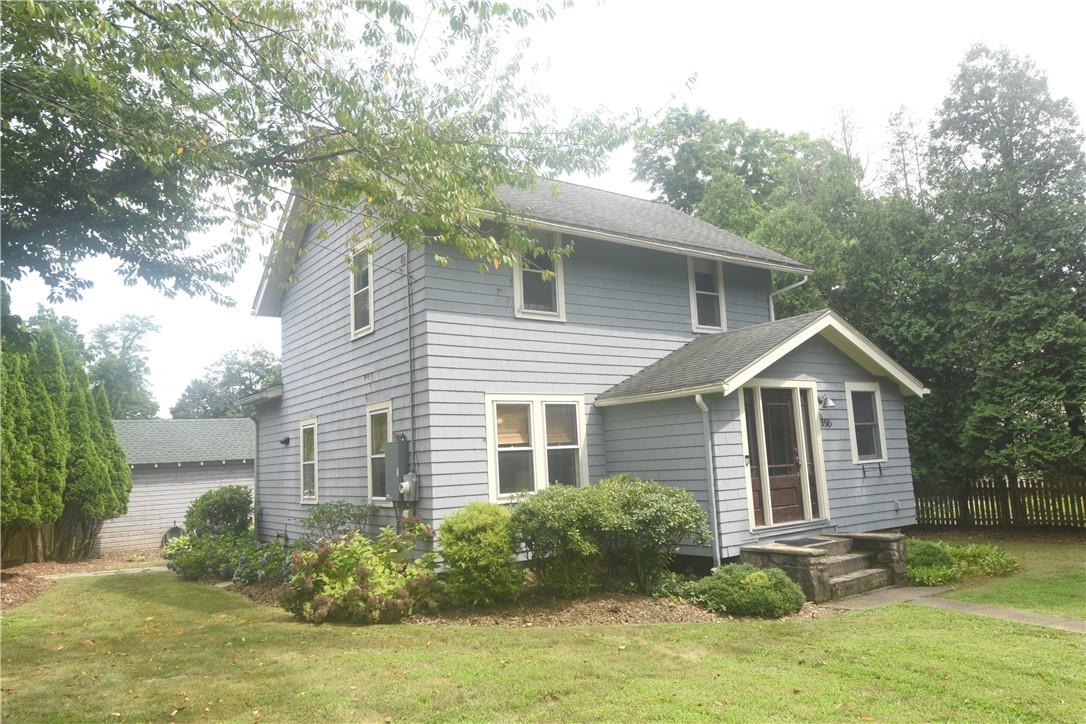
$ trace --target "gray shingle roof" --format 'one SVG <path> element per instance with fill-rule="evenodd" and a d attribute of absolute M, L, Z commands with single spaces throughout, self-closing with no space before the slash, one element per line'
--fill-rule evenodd
<path fill-rule="evenodd" d="M 597 402 L 635 396 L 662 393 L 723 383 L 773 349 L 827 314 L 830 310 L 822 310 L 802 315 L 716 334 L 700 336 L 598 396 Z"/>
<path fill-rule="evenodd" d="M 699 251 L 728 256 L 736 260 L 768 263 L 799 271 L 810 271 L 805 265 L 662 203 L 565 182 L 540 179 L 533 189 L 503 187 L 498 191 L 500 199 L 515 212 L 531 219 L 618 235 L 650 242 L 661 242 L 692 251 Z"/>
<path fill-rule="evenodd" d="M 223 460 L 252 460 L 255 455 L 255 426 L 252 420 L 245 418 L 220 419 L 140 420 L 114 420 L 117 436 L 129 464 L 172 463 Z"/>

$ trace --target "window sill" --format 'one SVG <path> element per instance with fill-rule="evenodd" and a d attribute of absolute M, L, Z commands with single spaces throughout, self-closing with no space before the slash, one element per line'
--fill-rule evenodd
<path fill-rule="evenodd" d="M 314 505 L 319 503 L 319 500 L 316 498 L 300 498 L 300 504 L 305 505 Z"/>
<path fill-rule="evenodd" d="M 854 465 L 866 465 L 871 464 L 871 465 L 887 463 L 889 458 L 883 457 L 876 459 L 854 459 L 853 462 Z"/>
<path fill-rule="evenodd" d="M 530 319 L 543 321 L 562 322 L 566 321 L 564 314 L 555 313 L 537 312 L 517 311 L 514 316 L 519 319 Z"/>
<path fill-rule="evenodd" d="M 375 331 L 374 327 L 370 325 L 370 327 L 359 330 L 352 331 L 350 337 L 351 340 L 353 341 L 371 334 Z"/>
<path fill-rule="evenodd" d="M 727 327 L 707 327 L 693 326 L 692 331 L 697 334 L 719 334 L 727 331 Z"/>

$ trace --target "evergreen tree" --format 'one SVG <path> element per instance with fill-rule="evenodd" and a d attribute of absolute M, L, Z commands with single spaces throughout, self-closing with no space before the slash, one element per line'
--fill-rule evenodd
<path fill-rule="evenodd" d="M 67 433 L 57 423 L 55 408 L 39 370 L 32 369 L 28 366 L 23 380 L 29 403 L 29 424 L 27 438 L 37 464 L 36 498 L 38 509 L 38 516 L 31 532 L 32 548 L 32 558 L 37 561 L 43 560 L 46 554 L 44 528 L 53 524 L 60 516 L 63 510 L 63 493 L 66 479 Z"/>
<path fill-rule="evenodd" d="M 104 386 L 98 385 L 93 392 L 94 411 L 97 417 L 99 437 L 98 443 L 101 454 L 108 462 L 110 469 L 110 478 L 115 504 L 109 518 L 121 516 L 126 513 L 132 484 L 131 473 L 123 450 L 118 441 L 110 409 L 110 405 Z"/>
<path fill-rule="evenodd" d="M 12 534 L 36 526 L 41 515 L 37 500 L 38 465 L 28 434 L 30 427 L 30 403 L 24 386 L 27 369 L 25 356 L 20 352 L 5 346 L 2 356 L 2 379 L 0 385 L 3 396 L 3 413 L 0 417 L 0 428 L 2 428 L 3 462 L 0 466 L 0 520 L 5 530 L 7 541 L 13 540 Z"/>
<path fill-rule="evenodd" d="M 67 472 L 60 540 L 56 553 L 59 559 L 69 560 L 89 554 L 93 539 L 102 522 L 117 506 L 110 479 L 110 467 L 102 457 L 95 442 L 96 416 L 92 416 L 87 378 L 83 370 L 77 368 L 69 379 L 68 419 L 70 446 L 67 462 Z"/>

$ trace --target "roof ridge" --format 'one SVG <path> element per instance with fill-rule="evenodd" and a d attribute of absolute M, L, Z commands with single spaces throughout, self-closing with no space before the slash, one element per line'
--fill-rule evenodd
<path fill-rule="evenodd" d="M 790 321 L 805 317 L 819 317 L 832 312 L 831 308 L 827 307 L 820 310 L 813 311 L 787 317 L 745 326 L 735 329 L 726 330 L 706 336 L 711 337 L 726 334 L 735 333 Z"/>
<path fill-rule="evenodd" d="M 658 199 L 648 199 L 635 196 L 626 193 L 609 190 L 585 184 L 548 177 L 540 176 L 540 180 L 574 186 L 592 191 L 609 194 L 638 201 L 656 204 L 668 208 L 674 208 L 665 202 Z M 685 213 L 680 210 L 674 209 L 681 213 Z"/>

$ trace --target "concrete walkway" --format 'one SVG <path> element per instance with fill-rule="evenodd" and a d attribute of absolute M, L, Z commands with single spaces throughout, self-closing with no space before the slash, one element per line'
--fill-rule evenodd
<path fill-rule="evenodd" d="M 1044 626 L 1074 633 L 1086 634 L 1086 620 L 1070 618 L 1016 609 L 944 598 L 940 595 L 953 589 L 946 587 L 927 587 L 904 586 L 886 588 L 830 602 L 826 605 L 832 608 L 842 610 L 864 610 L 908 602 L 913 604 L 1013 622 Z"/>
<path fill-rule="evenodd" d="M 931 597 L 912 601 L 919 605 L 1020 623 L 1044 626 L 1075 633 L 1086 634 L 1086 620 L 1070 618 L 1010 608 L 937 597 Z"/>
<path fill-rule="evenodd" d="M 158 565 L 154 566 L 123 568 L 93 571 L 71 573 L 55 574 L 41 576 L 42 578 L 54 580 L 73 578 L 105 576 L 124 574 L 135 574 L 144 573 L 165 572 L 169 569 L 164 565 Z"/>

